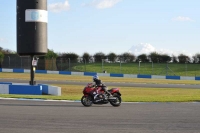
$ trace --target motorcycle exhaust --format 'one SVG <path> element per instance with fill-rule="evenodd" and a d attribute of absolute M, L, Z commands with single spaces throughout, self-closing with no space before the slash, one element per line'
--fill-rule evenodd
<path fill-rule="evenodd" d="M 107 99 L 112 100 L 116 100 L 116 97 L 110 97 Z"/>

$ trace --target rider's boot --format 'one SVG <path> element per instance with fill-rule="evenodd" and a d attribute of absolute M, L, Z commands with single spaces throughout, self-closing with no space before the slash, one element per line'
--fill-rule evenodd
<path fill-rule="evenodd" d="M 105 92 L 108 94 L 108 98 L 112 98 L 114 96 L 108 91 Z"/>

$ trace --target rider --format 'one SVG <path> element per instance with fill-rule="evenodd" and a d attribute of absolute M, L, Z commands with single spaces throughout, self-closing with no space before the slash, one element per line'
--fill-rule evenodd
<path fill-rule="evenodd" d="M 107 90 L 107 88 L 101 81 L 97 75 L 94 75 L 93 78 L 93 80 L 95 83 L 94 87 L 101 87 L 102 89 L 103 90 L 107 93 L 109 97 L 113 95 Z"/>

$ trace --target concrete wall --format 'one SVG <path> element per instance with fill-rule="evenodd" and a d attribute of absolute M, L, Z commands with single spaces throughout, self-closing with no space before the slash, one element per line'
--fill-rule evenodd
<path fill-rule="evenodd" d="M 9 83 L 2 83 L 4 82 L 0 83 L 0 94 L 13 94 L 30 95 L 40 95 L 44 94 L 51 95 L 61 96 L 61 88 L 59 87 L 47 85 L 40 85 L 42 84 L 32 86 L 30 85 L 18 83 L 13 83 L 15 84 Z"/>

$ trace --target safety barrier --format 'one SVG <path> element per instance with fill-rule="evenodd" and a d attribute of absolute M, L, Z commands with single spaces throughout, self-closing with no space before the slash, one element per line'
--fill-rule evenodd
<path fill-rule="evenodd" d="M 61 88 L 59 87 L 47 85 L 40 84 L 32 86 L 27 84 L 19 83 L 9 83 L 1 82 L 0 85 L 0 94 L 14 94 L 31 95 L 40 95 L 44 94 L 51 95 L 61 96 Z"/>
<path fill-rule="evenodd" d="M 163 79 L 180 80 L 200 80 L 200 77 L 196 77 L 180 76 L 168 76 L 152 75 L 148 75 L 132 74 L 121 74 L 105 73 L 88 72 L 79 72 L 63 71 L 57 71 L 41 70 L 36 70 L 35 73 L 50 74 L 57 74 L 72 75 L 89 76 L 97 75 L 105 77 L 117 77 L 134 78 L 138 78 L 155 79 Z M 26 69 L 8 69 L 0 68 L 0 72 L 5 72 L 22 73 L 30 73 L 30 70 Z"/>

